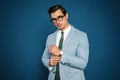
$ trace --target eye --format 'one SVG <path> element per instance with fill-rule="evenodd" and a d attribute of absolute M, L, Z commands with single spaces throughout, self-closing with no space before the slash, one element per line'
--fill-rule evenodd
<path fill-rule="evenodd" d="M 52 18 L 51 21 L 55 21 L 56 19 L 57 18 Z"/>

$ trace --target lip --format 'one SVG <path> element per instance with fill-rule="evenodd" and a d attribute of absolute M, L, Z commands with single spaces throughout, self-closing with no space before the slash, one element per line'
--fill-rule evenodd
<path fill-rule="evenodd" d="M 61 24 L 57 24 L 58 27 L 61 27 Z"/>
<path fill-rule="evenodd" d="M 61 26 L 61 25 L 57 25 L 59 29 Z"/>

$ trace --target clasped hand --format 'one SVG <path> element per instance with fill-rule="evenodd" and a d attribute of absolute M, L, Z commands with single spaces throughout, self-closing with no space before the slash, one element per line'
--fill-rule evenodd
<path fill-rule="evenodd" d="M 51 56 L 49 64 L 50 66 L 54 66 L 55 65 L 60 61 L 61 57 L 59 56 L 60 52 L 60 49 L 55 45 L 51 45 L 49 49 L 49 53 L 53 55 L 54 56 Z"/>
<path fill-rule="evenodd" d="M 55 56 L 59 56 L 60 52 L 60 49 L 55 45 L 51 45 L 49 49 L 49 53 L 50 53 Z"/>

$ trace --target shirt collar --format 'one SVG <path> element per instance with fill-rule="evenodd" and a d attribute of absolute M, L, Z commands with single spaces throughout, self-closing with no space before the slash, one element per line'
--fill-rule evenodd
<path fill-rule="evenodd" d="M 65 41 L 71 29 L 71 25 L 69 24 L 68 28 L 63 31 L 64 32 L 64 41 Z M 62 31 L 58 30 L 57 37 L 59 37 L 60 39 L 61 33 Z"/>
<path fill-rule="evenodd" d="M 71 28 L 71 25 L 69 23 L 68 29 L 67 27 L 64 31 L 63 30 L 64 34 L 68 34 Z M 61 33 L 63 31 L 59 30 L 58 29 L 58 33 Z"/>

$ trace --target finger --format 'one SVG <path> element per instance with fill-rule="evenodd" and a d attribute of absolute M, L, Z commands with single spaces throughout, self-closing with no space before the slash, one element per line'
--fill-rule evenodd
<path fill-rule="evenodd" d="M 55 62 L 59 61 L 59 59 L 55 59 L 52 61 L 57 61 Z"/>
<path fill-rule="evenodd" d="M 52 63 L 54 64 L 55 65 L 59 62 L 57 61 Z"/>
<path fill-rule="evenodd" d="M 60 57 L 54 56 L 52 56 L 51 59 L 52 60 L 54 61 L 55 59 L 56 61 L 60 60 Z"/>

